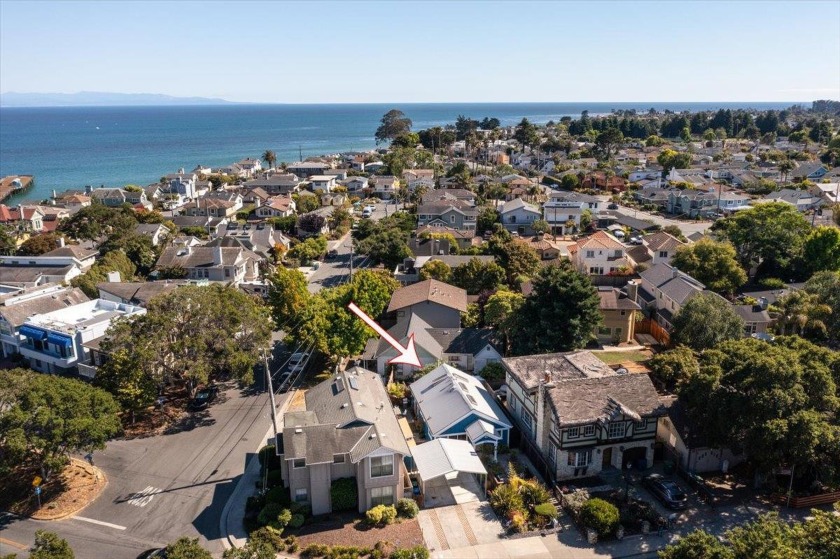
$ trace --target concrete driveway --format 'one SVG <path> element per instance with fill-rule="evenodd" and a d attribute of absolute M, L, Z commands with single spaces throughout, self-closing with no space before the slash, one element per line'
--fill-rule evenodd
<path fill-rule="evenodd" d="M 431 552 L 457 549 L 461 551 L 465 548 L 499 541 L 499 537 L 503 530 L 501 524 L 487 501 L 474 500 L 466 503 L 421 510 L 418 518 L 426 546 Z"/>

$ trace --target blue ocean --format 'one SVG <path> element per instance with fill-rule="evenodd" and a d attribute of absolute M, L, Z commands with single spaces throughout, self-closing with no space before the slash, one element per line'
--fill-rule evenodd
<path fill-rule="evenodd" d="M 247 157 L 258 158 L 267 148 L 275 151 L 279 161 L 289 162 L 315 155 L 373 148 L 375 131 L 383 114 L 391 108 L 400 108 L 413 122 L 415 130 L 454 122 L 458 114 L 473 118 L 496 117 L 505 125 L 515 124 L 525 117 L 539 124 L 566 116 L 578 117 L 585 109 L 592 115 L 627 109 L 680 111 L 715 110 L 719 108 L 782 109 L 791 103 L 489 103 L 485 104 L 388 104 L 280 105 L 235 104 L 204 106 L 12 108 L 0 108 L 0 175 L 30 174 L 35 176 L 36 186 L 6 203 L 47 198 L 55 190 L 93 186 L 145 185 L 157 181 L 162 175 L 202 165 L 213 167 L 228 164 Z"/>

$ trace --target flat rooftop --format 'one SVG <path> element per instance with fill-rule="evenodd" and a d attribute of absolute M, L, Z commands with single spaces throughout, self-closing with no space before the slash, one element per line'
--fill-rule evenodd
<path fill-rule="evenodd" d="M 96 299 L 47 313 L 32 316 L 27 319 L 27 324 L 47 329 L 69 333 L 73 333 L 104 322 L 109 322 L 115 318 L 120 316 L 146 313 L 144 308 L 138 306 L 118 303 L 101 299 Z"/>

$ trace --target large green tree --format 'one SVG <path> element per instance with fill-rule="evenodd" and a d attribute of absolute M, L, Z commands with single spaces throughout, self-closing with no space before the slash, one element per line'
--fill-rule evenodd
<path fill-rule="evenodd" d="M 735 290 L 746 282 L 747 276 L 743 269 L 737 261 L 735 248 L 730 244 L 718 242 L 710 239 L 703 239 L 695 243 L 678 247 L 672 261 L 672 265 L 706 285 L 711 290 L 725 294 L 733 294 Z"/>
<path fill-rule="evenodd" d="M 647 364 L 655 378 L 672 390 L 686 382 L 699 372 L 699 363 L 695 354 L 688 346 L 679 345 L 672 349 L 657 354 L 649 360 Z"/>
<path fill-rule="evenodd" d="M 696 295 L 687 301 L 676 314 L 673 318 L 673 329 L 671 339 L 675 344 L 683 344 L 696 350 L 712 348 L 722 341 L 740 338 L 743 334 L 745 325 L 743 321 L 734 311 L 728 301 L 713 293 L 704 292 Z"/>
<path fill-rule="evenodd" d="M 826 271 L 840 271 L 840 230 L 836 227 L 820 226 L 811 230 L 805 238 L 803 248 L 803 263 L 813 272 Z"/>
<path fill-rule="evenodd" d="M 51 232 L 31 236 L 21 244 L 17 251 L 17 255 L 28 256 L 38 256 L 58 248 L 58 240 L 61 236 Z"/>
<path fill-rule="evenodd" d="M 17 248 L 16 236 L 13 228 L 5 224 L 0 224 L 0 255 L 10 255 L 14 254 Z"/>
<path fill-rule="evenodd" d="M 253 367 L 259 362 L 262 352 L 269 344 L 272 327 L 269 308 L 263 303 L 235 288 L 212 285 L 207 287 L 187 286 L 157 296 L 149 302 L 147 313 L 131 320 L 131 328 L 110 329 L 102 345 L 103 351 L 109 354 L 124 350 L 127 362 L 139 364 L 156 385 L 175 382 L 183 383 L 191 392 L 200 384 L 210 381 L 234 378 L 246 384 L 253 380 Z M 127 374 L 135 372 L 131 366 L 122 370 Z"/>
<path fill-rule="evenodd" d="M 54 472 L 59 471 L 69 462 L 69 454 L 105 448 L 105 442 L 120 432 L 119 407 L 110 394 L 78 380 L 56 376 L 39 374 L 24 370 L 0 371 L 0 376 L 4 379 L 22 378 L 25 382 L 13 382 L 17 390 L 6 407 L 0 410 L 0 456 L 4 462 L 29 463 L 41 469 L 43 477 L 47 478 Z"/>
<path fill-rule="evenodd" d="M 451 280 L 452 268 L 444 262 L 440 260 L 433 260 L 426 263 L 419 271 L 420 280 L 433 279 L 447 283 Z"/>
<path fill-rule="evenodd" d="M 134 211 L 128 204 L 118 208 L 109 207 L 99 203 L 93 203 L 92 205 L 82 208 L 72 216 L 59 224 L 58 231 L 65 233 L 69 237 L 80 240 L 98 240 L 103 237 L 107 237 L 114 233 L 133 231 L 139 222 Z"/>
<path fill-rule="evenodd" d="M 120 275 L 120 281 L 132 281 L 136 272 L 136 267 L 130 260 L 124 252 L 117 250 L 108 253 L 94 264 L 87 272 L 71 280 L 71 285 L 78 287 L 90 298 L 96 298 L 100 295 L 96 284 L 108 281 L 108 273 L 117 271 Z"/>
<path fill-rule="evenodd" d="M 584 347 L 591 337 L 594 329 L 601 321 L 600 300 L 588 277 L 580 273 L 568 261 L 564 260 L 555 265 L 544 267 L 533 281 L 533 290 L 515 314 L 515 327 L 511 329 L 512 351 L 518 355 L 559 351 L 567 351 Z"/>
<path fill-rule="evenodd" d="M 397 109 L 392 109 L 384 114 L 376 131 L 374 136 L 377 144 L 387 142 L 393 140 L 401 135 L 411 131 L 412 121 L 401 111 Z"/>
<path fill-rule="evenodd" d="M 34 544 L 30 551 L 29 559 L 75 559 L 75 555 L 68 542 L 54 533 L 40 529 L 36 531 Z"/>
<path fill-rule="evenodd" d="M 289 334 L 289 340 L 291 344 L 308 346 L 314 344 L 315 349 L 325 354 L 340 356 L 356 355 L 362 352 L 368 339 L 376 334 L 347 308 L 351 301 L 370 316 L 376 318 L 386 309 L 393 293 L 400 286 L 386 271 L 361 270 L 354 274 L 351 282 L 332 288 L 323 289 L 313 296 L 301 313 L 301 325 L 297 330 Z"/>
<path fill-rule="evenodd" d="M 357 243 L 357 251 L 361 254 L 365 254 L 372 260 L 373 264 L 383 264 L 387 268 L 392 270 L 405 259 L 411 257 L 412 253 L 406 242 L 406 234 L 398 229 L 388 229 L 376 233 Z"/>
<path fill-rule="evenodd" d="M 182 537 L 166 546 L 166 559 L 212 559 L 213 557 L 211 553 L 200 545 L 197 538 Z"/>
<path fill-rule="evenodd" d="M 506 232 L 497 231 L 489 241 L 489 252 L 496 256 L 498 263 L 505 271 L 508 284 L 516 288 L 522 279 L 531 278 L 540 268 L 540 258 L 537 252 L 531 247 L 516 241 Z"/>
<path fill-rule="evenodd" d="M 716 221 L 713 227 L 715 231 L 730 241 L 737 251 L 740 262 L 746 268 L 761 264 L 764 269 L 770 271 L 785 270 L 802 254 L 804 241 L 811 227 L 802 214 L 792 205 L 781 202 L 761 203 L 750 209 L 740 211 L 729 217 Z"/>
<path fill-rule="evenodd" d="M 830 309 L 829 315 L 825 318 L 827 335 L 830 340 L 836 340 L 840 339 L 840 272 L 824 271 L 815 274 L 807 281 L 804 287 L 805 291 L 815 296 L 818 301 L 822 304 L 828 305 Z"/>
<path fill-rule="evenodd" d="M 494 290 L 504 283 L 506 275 L 504 269 L 494 262 L 485 262 L 477 258 L 471 258 L 467 263 L 459 265 L 453 268 L 450 280 L 451 284 L 466 290 L 468 294 L 474 295 L 489 290 Z"/>
<path fill-rule="evenodd" d="M 278 328 L 297 320 L 298 315 L 307 305 L 311 296 L 308 290 L 308 284 L 305 275 L 296 269 L 278 267 L 276 271 L 268 277 L 269 287 L 269 293 L 268 302 L 271 308 L 274 321 Z"/>
<path fill-rule="evenodd" d="M 659 559 L 734 559 L 733 552 L 723 543 L 716 537 L 702 530 L 697 530 L 677 540 L 677 542 L 669 545 L 662 550 L 658 552 Z"/>
<path fill-rule="evenodd" d="M 495 328 L 504 335 L 506 352 L 510 350 L 510 340 L 512 329 L 515 328 L 515 319 L 525 299 L 521 293 L 504 290 L 499 290 L 488 298 L 484 306 L 484 320 L 487 325 Z"/>
<path fill-rule="evenodd" d="M 782 466 L 795 466 L 799 476 L 818 477 L 826 481 L 836 480 L 840 469 L 840 427 L 837 422 L 838 400 L 837 386 L 838 354 L 796 337 L 780 337 L 773 343 L 747 338 L 723 342 L 714 349 L 704 351 L 700 357 L 700 370 L 679 387 L 679 392 L 694 423 L 711 445 L 745 451 L 750 460 L 760 471 L 769 472 Z"/>
<path fill-rule="evenodd" d="M 663 176 L 666 176 L 672 168 L 684 169 L 690 166 L 691 162 L 691 154 L 686 152 L 679 152 L 669 149 L 663 149 L 657 157 L 657 161 L 663 168 Z"/>

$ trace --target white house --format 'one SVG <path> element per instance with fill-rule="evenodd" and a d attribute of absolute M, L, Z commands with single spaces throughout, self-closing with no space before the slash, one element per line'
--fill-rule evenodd
<path fill-rule="evenodd" d="M 113 321 L 119 318 L 143 315 L 147 310 L 138 306 L 112 302 L 102 299 L 95 299 L 50 312 L 29 317 L 19 329 L 22 340 L 19 351 L 24 357 L 28 358 L 32 369 L 50 374 L 75 373 L 89 377 L 94 376 L 95 367 L 91 362 L 91 350 L 84 346 L 104 336 Z"/>
<path fill-rule="evenodd" d="M 479 379 L 447 364 L 442 364 L 410 385 L 416 415 L 424 424 L 424 436 L 429 439 L 450 438 L 470 441 L 475 448 L 483 444 L 490 444 L 495 448 L 500 443 L 509 444 L 509 433 L 512 425 L 491 394 Z"/>
<path fill-rule="evenodd" d="M 333 175 L 313 175 L 308 178 L 310 183 L 312 192 L 316 192 L 327 193 L 332 192 L 336 185 L 336 177 Z"/>
<path fill-rule="evenodd" d="M 635 263 L 627 253 L 627 247 L 612 235 L 603 231 L 598 231 L 592 235 L 573 244 L 568 247 L 569 255 L 572 262 L 581 272 L 593 275 L 604 275 L 624 271 L 628 271 L 635 267 Z"/>

